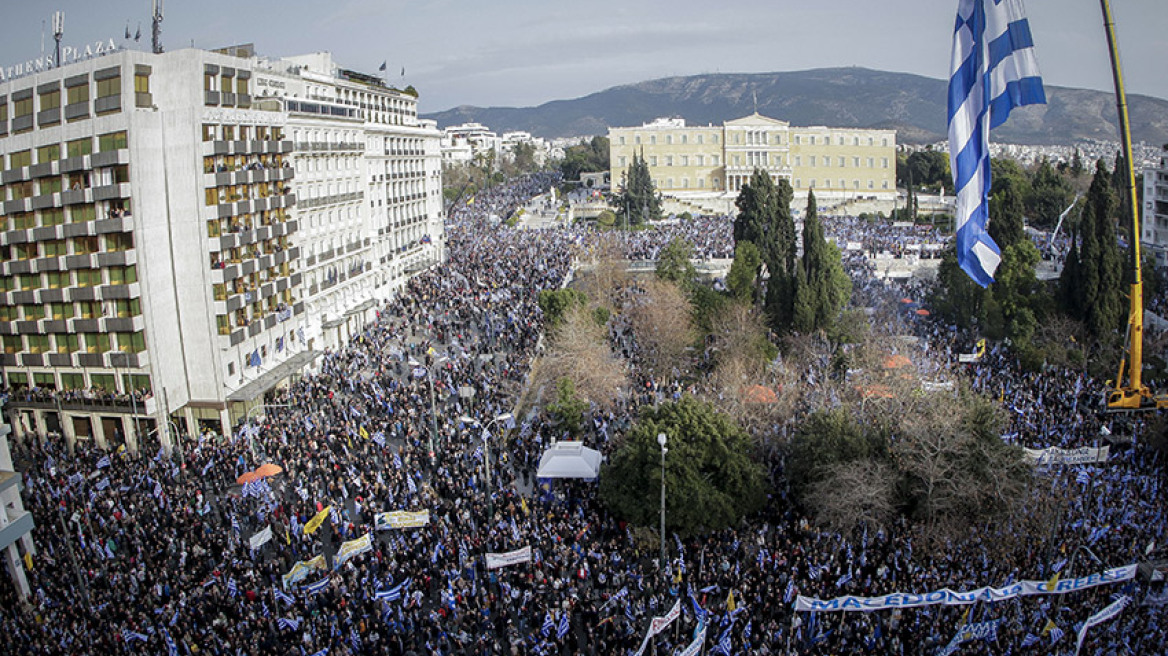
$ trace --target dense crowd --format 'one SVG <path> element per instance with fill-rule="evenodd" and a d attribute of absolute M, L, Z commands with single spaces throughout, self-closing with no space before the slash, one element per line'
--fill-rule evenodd
<path fill-rule="evenodd" d="M 540 453 L 557 434 L 539 411 L 511 418 L 541 338 L 538 291 L 564 285 L 571 271 L 571 249 L 590 237 L 577 230 L 513 230 L 497 221 L 555 182 L 550 175 L 538 175 L 476 194 L 473 202 L 453 209 L 447 227 L 449 262 L 418 276 L 344 349 L 326 354 L 318 370 L 272 396 L 264 420 L 234 427 L 230 440 L 206 433 L 171 455 L 154 443 L 135 453 L 105 453 L 81 445 L 71 454 L 59 438 L 17 443 L 14 454 L 26 464 L 24 496 L 38 523 L 28 606 L 0 585 L 0 614 L 10 637 L 6 650 L 16 654 L 132 653 L 211 654 L 627 654 L 639 648 L 650 620 L 680 603 L 682 617 L 655 639 L 658 653 L 673 653 L 688 644 L 701 614 L 709 625 L 705 649 L 757 654 L 919 654 L 939 651 L 962 623 L 1001 619 L 996 640 L 965 643 L 966 653 L 1055 654 L 1073 650 L 1074 627 L 1122 593 L 1134 601 L 1118 618 L 1089 631 L 1083 654 L 1155 653 L 1168 643 L 1163 605 L 1144 605 L 1151 589 L 1144 579 L 1070 594 L 956 608 L 941 606 L 871 613 L 794 613 L 793 599 L 973 588 L 1026 579 L 1078 576 L 1164 554 L 1163 463 L 1139 438 L 1140 423 L 1103 421 L 1089 399 L 1099 387 L 1069 371 L 1031 377 L 1001 351 L 971 369 L 954 361 L 968 337 L 900 312 L 895 319 L 922 338 L 915 361 L 971 378 L 977 387 L 1002 398 L 1014 415 L 1008 438 L 1032 446 L 1091 444 L 1103 428 L 1137 437 L 1101 467 L 1043 468 L 1063 519 L 1043 535 L 1019 535 L 1015 525 L 974 525 L 944 550 L 923 550 L 908 523 L 843 535 L 817 528 L 787 497 L 780 457 L 765 460 L 774 487 L 767 510 L 736 528 L 692 539 L 668 538 L 668 562 L 663 563 L 600 505 L 593 481 L 542 485 L 533 477 Z M 702 236 L 702 257 L 731 257 L 730 220 L 722 216 L 629 235 L 629 254 L 649 257 L 676 235 Z M 848 255 L 859 304 L 895 304 L 906 295 L 921 298 L 919 283 L 876 280 L 860 254 Z M 587 442 L 607 452 L 628 423 L 630 410 L 591 413 Z M 377 530 L 375 515 L 386 511 L 429 511 L 429 523 L 419 528 Z M 531 562 L 487 571 L 483 555 L 531 547 Z M 283 473 L 240 487 L 235 479 L 269 461 Z M 284 576 L 321 554 L 325 561 L 302 580 L 286 584 Z M 342 545 L 372 535 L 370 548 L 348 558 Z M 255 550 L 249 544 L 270 526 L 272 538 Z"/>

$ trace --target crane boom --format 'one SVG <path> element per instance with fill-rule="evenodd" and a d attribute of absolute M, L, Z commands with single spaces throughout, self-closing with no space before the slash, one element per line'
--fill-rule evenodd
<path fill-rule="evenodd" d="M 1154 397 L 1142 380 L 1143 306 L 1142 272 L 1141 267 L 1139 213 L 1136 192 L 1129 118 L 1113 18 L 1108 0 L 1100 0 L 1112 67 L 1120 132 L 1125 161 L 1124 174 L 1129 202 L 1131 225 L 1129 252 L 1129 310 L 1126 332 L 1125 347 L 1113 388 L 1108 395 L 1107 404 L 1108 410 L 1135 410 L 1168 407 L 1168 397 Z M 1125 368 L 1128 377 L 1124 381 Z"/>

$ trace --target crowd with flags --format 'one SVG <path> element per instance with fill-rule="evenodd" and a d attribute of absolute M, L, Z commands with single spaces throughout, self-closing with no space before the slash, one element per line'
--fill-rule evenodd
<path fill-rule="evenodd" d="M 1104 420 L 1086 402 L 1099 386 L 1068 370 L 1034 377 L 996 348 L 977 366 L 958 364 L 956 354 L 970 338 L 933 322 L 900 317 L 922 340 L 917 360 L 965 377 L 1012 408 L 1009 439 L 1037 448 L 1095 443 L 1104 429 L 1137 438 L 1095 466 L 1042 466 L 1065 520 L 1040 536 L 1011 525 L 973 525 L 944 549 L 923 549 L 907 521 L 840 534 L 816 527 L 786 496 L 780 457 L 766 462 L 775 488 L 766 511 L 733 529 L 688 539 L 670 535 L 666 564 L 599 504 L 594 482 L 531 484 L 539 453 L 557 435 L 546 415 L 535 411 L 498 426 L 489 421 L 514 410 L 543 329 L 537 293 L 565 284 L 573 252 L 589 235 L 577 229 L 514 230 L 496 221 L 555 181 L 545 173 L 477 193 L 475 203 L 452 209 L 448 230 L 450 262 L 414 278 L 345 349 L 325 354 L 318 369 L 273 395 L 264 420 L 235 427 L 229 440 L 208 434 L 191 441 L 184 454 L 106 453 L 81 444 L 70 454 L 59 437 L 15 444 L 15 456 L 24 463 L 25 501 L 37 519 L 39 552 L 25 567 L 33 593 L 25 606 L 0 587 L 0 612 L 15 654 L 129 653 L 134 654 L 635 654 L 654 644 L 657 653 L 782 654 L 1069 653 L 1080 639 L 1083 653 L 1152 653 L 1168 642 L 1162 595 L 1142 577 L 1053 596 L 1030 596 L 963 606 L 937 605 L 870 612 L 796 612 L 798 601 L 1000 587 L 1035 578 L 1053 585 L 1165 554 L 1163 461 L 1147 443 L 1139 418 Z M 861 302 L 890 304 L 923 291 L 916 282 L 878 281 L 860 257 L 848 260 Z M 607 453 L 643 397 L 614 410 L 593 412 L 585 440 Z M 284 472 L 241 489 L 234 480 L 269 461 Z M 376 522 L 378 513 L 422 511 L 400 527 Z M 728 235 L 730 219 L 710 217 L 700 223 Z M 678 233 L 662 230 L 650 248 L 660 248 Z"/>

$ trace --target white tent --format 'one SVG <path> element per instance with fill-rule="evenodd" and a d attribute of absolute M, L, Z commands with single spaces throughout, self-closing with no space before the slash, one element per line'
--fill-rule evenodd
<path fill-rule="evenodd" d="M 554 442 L 542 455 L 537 472 L 537 478 L 565 478 L 596 479 L 600 470 L 601 456 L 599 451 L 584 446 L 582 442 L 576 441 Z"/>

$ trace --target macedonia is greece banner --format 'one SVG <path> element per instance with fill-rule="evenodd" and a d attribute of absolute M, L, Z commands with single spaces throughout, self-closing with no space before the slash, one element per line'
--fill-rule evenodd
<path fill-rule="evenodd" d="M 1102 610 L 1088 618 L 1078 630 L 1075 656 L 1079 656 L 1078 655 L 1086 636 L 1087 630 L 1093 626 L 1107 621 L 1118 615 L 1126 606 L 1129 603 L 1130 599 L 1126 594 Z"/>
<path fill-rule="evenodd" d="M 704 646 L 705 639 L 707 632 L 707 626 L 702 623 L 700 630 L 697 631 L 693 640 L 683 651 L 679 652 L 678 656 L 697 656 L 701 651 Z"/>
<path fill-rule="evenodd" d="M 653 636 L 663 631 L 674 621 L 680 616 L 681 608 L 679 598 L 675 603 L 669 612 L 663 616 L 654 617 L 651 622 L 649 629 L 640 647 L 636 653 L 636 656 L 641 656 L 645 650 Z"/>
<path fill-rule="evenodd" d="M 486 566 L 488 570 L 496 569 L 511 565 L 530 562 L 532 558 L 532 550 L 530 545 L 510 552 L 500 553 L 485 553 Z"/>
<path fill-rule="evenodd" d="M 966 605 L 981 602 L 997 602 L 1022 596 L 1064 594 L 1097 586 L 1130 580 L 1136 576 L 1137 564 L 1108 569 L 1103 572 L 1079 578 L 1058 580 L 1053 587 L 1046 581 L 1022 581 L 1000 588 L 985 587 L 970 591 L 960 592 L 944 589 L 923 594 L 895 593 L 879 597 L 865 597 L 847 596 L 824 600 L 799 595 L 795 603 L 795 610 L 799 612 L 820 611 L 860 611 L 865 612 L 897 608 L 906 608 L 933 605 Z"/>
<path fill-rule="evenodd" d="M 997 640 L 997 631 L 1001 618 L 987 621 L 965 625 L 959 629 L 950 642 L 936 656 L 950 656 L 958 651 L 962 643 L 969 641 L 982 640 L 993 642 Z"/>
<path fill-rule="evenodd" d="M 416 528 L 429 524 L 430 519 L 428 510 L 415 512 L 405 511 L 384 512 L 375 514 L 375 526 L 376 530 L 382 530 Z"/>
<path fill-rule="evenodd" d="M 1024 454 L 1028 461 L 1035 465 L 1050 464 L 1074 465 L 1083 464 L 1090 464 L 1106 462 L 1109 457 L 1109 445 L 1097 448 L 1091 447 L 1082 447 L 1071 449 L 1065 449 L 1057 447 L 1050 447 L 1040 450 L 1024 448 Z"/>
<path fill-rule="evenodd" d="M 368 552 L 372 550 L 371 533 L 367 533 L 362 537 L 342 543 L 337 553 L 335 560 L 334 569 L 338 569 L 352 557 Z"/>
<path fill-rule="evenodd" d="M 282 576 L 283 586 L 286 590 L 290 585 L 294 585 L 305 578 L 315 569 L 326 569 L 326 563 L 323 555 L 319 555 L 307 561 L 298 561 L 287 574 Z"/>

